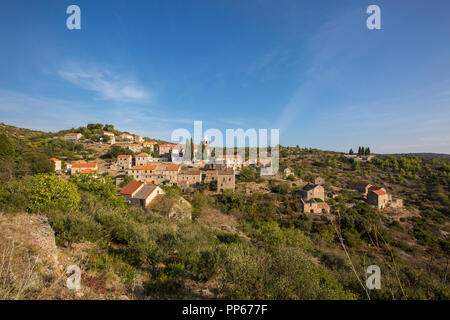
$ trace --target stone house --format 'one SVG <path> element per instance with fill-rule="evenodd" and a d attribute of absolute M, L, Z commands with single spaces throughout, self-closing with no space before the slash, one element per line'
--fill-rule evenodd
<path fill-rule="evenodd" d="M 325 183 L 325 179 L 319 176 L 315 178 L 314 184 L 319 185 L 323 185 Z"/>
<path fill-rule="evenodd" d="M 133 135 L 132 135 L 128 133 L 122 133 L 120 136 L 122 139 L 127 140 L 133 141 L 134 139 Z"/>
<path fill-rule="evenodd" d="M 323 213 L 330 213 L 330 209 L 329 205 L 325 202 L 321 202 L 314 200 L 310 200 L 306 201 L 302 200 L 303 208 L 303 212 L 306 213 L 318 213 L 316 214 Z"/>
<path fill-rule="evenodd" d="M 136 155 L 136 165 L 147 165 L 152 162 L 153 159 L 152 158 L 150 155 L 144 152 L 143 152 Z"/>
<path fill-rule="evenodd" d="M 130 155 L 118 155 L 117 160 L 117 169 L 120 170 L 125 170 L 131 167 L 132 165 L 132 156 Z"/>
<path fill-rule="evenodd" d="M 116 135 L 112 132 L 106 131 L 102 131 L 102 136 L 106 136 L 113 137 Z"/>
<path fill-rule="evenodd" d="M 387 192 L 385 188 L 381 188 L 371 187 L 367 195 L 367 202 L 375 206 L 379 209 L 383 209 L 388 207 L 393 208 L 399 208 L 403 207 L 403 200 L 398 198 L 393 198 L 392 195 Z"/>
<path fill-rule="evenodd" d="M 128 145 L 128 149 L 135 153 L 139 153 L 141 152 L 143 147 L 142 144 L 130 144 L 132 145 Z"/>
<path fill-rule="evenodd" d="M 155 184 L 159 184 L 160 180 L 164 180 L 162 175 L 158 170 L 157 166 L 155 165 L 137 165 L 127 169 L 127 174 L 132 176 L 137 180 L 143 182 L 150 182 Z"/>
<path fill-rule="evenodd" d="M 89 169 L 93 171 L 99 170 L 98 169 L 97 163 L 80 162 L 78 163 L 73 163 L 71 164 L 70 173 L 72 175 L 84 170 Z"/>
<path fill-rule="evenodd" d="M 84 170 L 77 172 L 80 174 L 94 174 L 94 177 L 97 177 L 96 172 L 97 174 L 97 170 L 91 169 L 84 169 Z"/>
<path fill-rule="evenodd" d="M 320 199 L 325 202 L 325 191 L 323 187 L 324 186 L 318 185 L 308 184 L 302 188 L 301 191 L 302 198 L 307 201 L 314 199 Z"/>
<path fill-rule="evenodd" d="M 64 135 L 64 139 L 67 140 L 79 140 L 82 136 L 82 134 L 80 133 L 68 133 Z"/>
<path fill-rule="evenodd" d="M 164 155 L 169 157 L 170 159 L 170 151 L 175 148 L 177 147 L 177 145 L 171 144 L 161 144 L 163 145 L 159 145 L 158 150 L 159 154 L 162 156 Z"/>
<path fill-rule="evenodd" d="M 180 170 L 178 174 L 178 181 L 184 181 L 191 186 L 198 187 L 202 182 L 202 174 L 200 170 Z"/>
<path fill-rule="evenodd" d="M 230 155 L 224 154 L 226 155 L 219 155 L 216 160 L 217 165 L 222 165 L 222 169 L 225 169 L 240 170 L 243 164 L 243 160 L 241 156 L 239 155 Z"/>
<path fill-rule="evenodd" d="M 367 195 L 367 202 L 375 206 L 379 209 L 382 209 L 387 207 L 390 201 L 390 196 L 384 188 L 379 188 L 381 189 L 370 189 Z"/>
<path fill-rule="evenodd" d="M 129 206 L 139 206 L 144 208 L 148 208 L 151 204 L 153 200 L 155 200 L 158 195 L 163 195 L 164 191 L 158 186 L 136 181 L 132 181 L 119 192 L 120 195 L 125 198 Z"/>
<path fill-rule="evenodd" d="M 263 168 L 270 167 L 272 164 L 272 159 L 270 158 L 262 158 L 261 160 L 261 158 L 257 160 L 257 166 Z"/>
<path fill-rule="evenodd" d="M 390 207 L 393 208 L 399 208 L 403 207 L 403 200 L 398 198 L 391 198 L 391 200 L 389 204 Z"/>
<path fill-rule="evenodd" d="M 134 141 L 137 143 L 143 143 L 144 141 L 143 137 L 140 135 L 135 135 L 134 137 Z"/>
<path fill-rule="evenodd" d="M 156 142 L 152 142 L 154 141 L 150 142 L 143 142 L 142 146 L 145 148 L 149 148 L 150 150 L 150 152 L 154 152 L 155 150 L 155 148 Z"/>
<path fill-rule="evenodd" d="M 164 171 L 164 184 L 173 185 L 177 183 L 178 179 L 178 175 L 181 167 L 177 165 L 170 165 L 166 167 Z"/>
<path fill-rule="evenodd" d="M 181 192 L 185 192 L 189 187 L 190 189 L 190 184 L 186 181 L 182 180 L 178 180 L 177 182 L 177 186 L 183 191 Z"/>
<path fill-rule="evenodd" d="M 55 166 L 54 170 L 56 171 L 54 172 L 57 172 L 61 170 L 61 160 L 60 160 L 56 158 L 52 158 L 49 160 L 53 161 L 53 162 Z"/>
<path fill-rule="evenodd" d="M 217 190 L 221 192 L 228 189 L 235 190 L 235 174 L 234 170 L 220 170 L 219 172 L 218 170 L 217 181 Z"/>
<path fill-rule="evenodd" d="M 203 177 L 204 175 L 203 182 L 206 184 L 208 184 L 214 181 L 217 181 L 218 177 L 218 170 L 208 170 L 204 172 Z"/>

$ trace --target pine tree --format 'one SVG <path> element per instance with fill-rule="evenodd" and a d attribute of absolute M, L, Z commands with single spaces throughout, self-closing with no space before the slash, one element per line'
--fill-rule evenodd
<path fill-rule="evenodd" d="M 353 155 L 354 153 L 352 147 L 349 152 L 350 155 Z"/>
<path fill-rule="evenodd" d="M 192 161 L 194 158 L 194 149 L 193 140 L 191 136 L 190 142 L 190 146 L 191 150 L 190 149 L 191 156 Z"/>
<path fill-rule="evenodd" d="M 190 155 L 190 147 L 189 140 L 190 139 L 186 138 L 185 148 L 183 158 L 185 161 L 189 161 L 191 160 Z"/>

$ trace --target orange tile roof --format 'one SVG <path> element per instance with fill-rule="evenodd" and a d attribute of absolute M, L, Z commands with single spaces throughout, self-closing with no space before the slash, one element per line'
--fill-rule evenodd
<path fill-rule="evenodd" d="M 153 145 L 157 143 L 153 141 L 148 141 L 143 143 L 144 145 L 149 144 Z"/>
<path fill-rule="evenodd" d="M 384 190 L 379 189 L 377 190 L 371 190 L 371 192 L 376 193 L 374 194 L 381 196 L 379 195 L 384 195 L 388 193 Z"/>
<path fill-rule="evenodd" d="M 198 144 L 194 144 L 194 149 L 198 149 L 199 147 L 199 145 Z M 182 144 L 181 146 L 183 150 L 184 149 L 186 148 L 186 144 Z"/>
<path fill-rule="evenodd" d="M 173 148 L 177 146 L 178 145 L 172 144 L 164 144 L 166 145 L 161 145 L 158 147 L 163 148 Z"/>
<path fill-rule="evenodd" d="M 208 170 L 207 169 L 206 174 L 216 174 L 219 172 L 216 170 Z"/>
<path fill-rule="evenodd" d="M 78 173 L 84 174 L 88 174 L 97 172 L 95 171 L 97 170 L 90 169 L 86 169 L 81 171 Z"/>
<path fill-rule="evenodd" d="M 143 182 L 133 181 L 127 185 L 119 192 L 120 194 L 129 195 L 133 194 L 133 193 L 141 187 L 141 186 L 145 184 Z"/>
<path fill-rule="evenodd" d="M 142 157 L 146 157 L 149 155 L 147 153 L 143 152 L 136 155 Z"/>
<path fill-rule="evenodd" d="M 94 163 L 80 162 L 82 163 L 74 163 L 72 164 L 72 168 L 96 168 L 98 164 Z"/>
<path fill-rule="evenodd" d="M 137 165 L 135 166 L 134 166 L 128 169 L 129 170 L 154 170 L 158 167 L 155 165 Z"/>
<path fill-rule="evenodd" d="M 82 133 L 66 133 L 68 134 L 64 134 L 67 135 L 78 135 Z"/>
<path fill-rule="evenodd" d="M 178 171 L 180 167 L 181 166 L 174 165 L 172 166 L 167 166 L 165 170 L 168 171 Z"/>
<path fill-rule="evenodd" d="M 118 155 L 117 158 L 131 158 L 131 155 Z"/>
<path fill-rule="evenodd" d="M 325 208 L 329 207 L 327 203 L 325 202 L 319 202 L 318 204 L 317 202 L 317 207 L 320 208 Z"/>
<path fill-rule="evenodd" d="M 226 155 L 219 155 L 218 159 L 219 158 L 236 158 L 234 159 L 239 158 L 241 157 L 238 155 L 230 155 L 224 154 Z"/>
<path fill-rule="evenodd" d="M 184 170 L 180 171 L 180 174 L 191 175 L 200 175 L 201 173 L 201 171 L 199 170 Z"/>
<path fill-rule="evenodd" d="M 51 158 L 50 160 L 57 162 L 55 161 L 62 161 L 56 158 Z"/>

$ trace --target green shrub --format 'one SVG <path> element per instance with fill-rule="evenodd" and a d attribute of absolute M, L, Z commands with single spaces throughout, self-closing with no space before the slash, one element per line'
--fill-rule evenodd
<path fill-rule="evenodd" d="M 58 208 L 65 211 L 72 212 L 78 211 L 79 208 L 80 198 L 78 191 L 75 185 L 53 174 L 37 174 L 29 182 L 28 188 L 29 200 L 29 204 L 28 209 L 32 212 L 40 212 L 47 211 L 51 209 Z"/>
<path fill-rule="evenodd" d="M 234 233 L 220 233 L 216 235 L 216 236 L 220 243 L 230 244 L 233 243 L 237 243 L 241 241 L 241 239 L 238 234 Z"/>

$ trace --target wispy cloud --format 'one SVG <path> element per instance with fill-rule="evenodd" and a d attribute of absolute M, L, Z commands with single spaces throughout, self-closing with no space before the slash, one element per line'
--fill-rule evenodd
<path fill-rule="evenodd" d="M 70 82 L 81 88 L 97 93 L 99 99 L 119 102 L 136 103 L 153 103 L 155 98 L 154 93 L 145 89 L 135 81 L 113 73 L 108 70 L 104 70 L 100 71 L 95 69 L 81 67 L 72 65 L 64 68 L 58 72 L 59 76 L 65 80 Z"/>
<path fill-rule="evenodd" d="M 119 105 L 117 106 L 99 107 L 98 103 L 85 102 L 78 100 L 69 100 L 0 89 L 0 121 L 21 127 L 39 130 L 50 131 L 56 131 L 85 125 L 88 123 L 109 123 L 113 124 L 120 130 L 126 130 L 136 133 L 155 138 L 169 139 L 172 131 L 182 124 L 187 127 L 193 125 L 193 120 L 187 118 L 177 117 L 173 114 L 169 114 L 162 112 L 155 113 L 140 105 L 129 105 L 125 108 Z"/>

